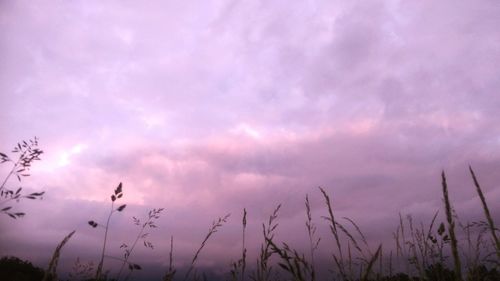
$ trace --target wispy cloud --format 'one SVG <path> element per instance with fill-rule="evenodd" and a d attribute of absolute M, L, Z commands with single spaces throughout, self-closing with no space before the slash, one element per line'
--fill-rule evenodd
<path fill-rule="evenodd" d="M 303 200 L 306 193 L 318 195 L 312 198 L 318 216 L 323 210 L 316 186 L 324 186 L 333 196 L 336 210 L 366 224 L 366 232 L 379 233 L 382 224 L 391 234 L 399 211 L 425 216 L 440 208 L 439 173 L 443 169 L 449 172 L 451 194 L 458 210 L 470 211 L 475 195 L 466 173 L 469 162 L 476 168 L 493 203 L 497 198 L 500 130 L 498 126 L 500 45 L 500 6 L 491 1 L 439 1 L 395 1 L 345 2 L 332 1 L 252 1 L 200 1 L 131 3 L 90 1 L 52 2 L 2 2 L 0 12 L 0 49 L 1 151 L 6 151 L 18 141 L 37 134 L 46 153 L 25 185 L 33 189 L 42 188 L 48 192 L 44 201 L 23 205 L 29 216 L 18 222 L 4 221 L 0 239 L 3 252 L 29 257 L 28 247 L 12 247 L 4 242 L 14 238 L 17 245 L 28 245 L 30 240 L 48 250 L 68 229 L 79 228 L 73 242 L 91 245 L 95 239 L 85 225 L 87 218 L 105 209 L 109 193 L 118 182 L 125 182 L 125 199 L 132 207 L 116 225 L 127 228 L 127 217 L 151 207 L 167 207 L 162 238 L 175 233 L 184 258 L 213 218 L 231 211 L 234 215 L 246 207 L 256 228 L 278 202 L 284 202 L 284 229 L 303 223 Z M 223 239 L 213 242 L 215 248 L 231 240 L 232 225 Z M 45 230 L 45 222 L 59 228 Z M 21 230 L 25 235 L 13 235 Z"/>

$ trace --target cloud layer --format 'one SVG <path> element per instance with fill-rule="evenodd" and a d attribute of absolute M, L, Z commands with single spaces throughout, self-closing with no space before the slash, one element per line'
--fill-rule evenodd
<path fill-rule="evenodd" d="M 354 218 L 372 237 L 373 245 L 389 237 L 398 222 L 398 211 L 429 219 L 440 206 L 440 170 L 448 171 L 452 199 L 465 218 L 479 218 L 480 210 L 466 167 L 472 163 L 482 182 L 489 202 L 499 201 L 500 129 L 498 125 L 500 46 L 500 6 L 493 1 L 395 1 L 345 2 L 337 1 L 262 1 L 242 2 L 238 1 L 126 2 L 73 1 L 69 2 L 1 2 L 0 7 L 0 96 L 2 107 L 0 113 L 1 151 L 6 152 L 20 140 L 37 135 L 46 154 L 22 185 L 31 190 L 46 190 L 44 201 L 15 205 L 29 214 L 18 222 L 1 217 L 0 252 L 44 262 L 57 241 L 74 228 L 79 231 L 69 247 L 78 255 L 96 259 L 100 237 L 85 222 L 105 216 L 110 193 L 117 184 L 123 181 L 127 211 L 115 217 L 116 252 L 120 241 L 130 239 L 126 230 L 131 228 L 130 217 L 143 215 L 150 208 L 166 207 L 155 235 L 159 251 L 138 253 L 155 262 L 166 261 L 170 234 L 177 238 L 179 263 L 186 263 L 214 218 L 232 212 L 232 218 L 207 250 L 205 265 L 228 258 L 217 253 L 222 248 L 238 257 L 240 216 L 244 206 L 249 212 L 250 243 L 258 244 L 260 227 L 278 203 L 282 203 L 280 240 L 291 240 L 302 248 L 305 193 L 310 194 L 316 221 L 326 212 L 317 185 L 329 191 L 339 215 Z M 8 164 L 1 165 L 2 174 L 8 174 Z M 500 217 L 498 206 L 492 206 L 492 212 Z M 328 237 L 326 225 L 319 233 Z M 35 255 L 31 249 L 44 249 Z"/>

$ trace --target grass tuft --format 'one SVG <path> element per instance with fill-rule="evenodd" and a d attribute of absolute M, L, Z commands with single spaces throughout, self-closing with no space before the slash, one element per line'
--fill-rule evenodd
<path fill-rule="evenodd" d="M 497 235 L 496 234 L 496 230 L 497 230 L 495 226 L 488 207 L 486 201 L 486 200 L 482 192 L 480 185 L 474 172 L 471 166 L 469 164 L 469 170 L 473 179 L 474 184 L 476 188 L 476 190 L 480 198 L 482 205 L 488 224 L 492 238 L 495 244 L 496 249 L 496 253 L 498 261 L 500 262 L 500 242 Z"/>
<path fill-rule="evenodd" d="M 52 256 L 51 260 L 47 269 L 44 274 L 43 281 L 56 281 L 58 280 L 57 275 L 57 267 L 60 255 L 61 250 L 63 247 L 69 240 L 73 235 L 76 231 L 74 230 L 68 234 L 59 244 L 56 248 Z"/>
<path fill-rule="evenodd" d="M 448 194 L 448 188 L 444 171 L 441 173 L 442 179 L 442 188 L 444 201 L 445 205 L 446 217 L 448 224 L 450 240 L 451 240 L 451 247 L 454 264 L 454 268 L 455 278 L 456 281 L 462 281 L 462 275 L 460 259 L 458 251 L 458 244 L 455 232 L 455 223 L 453 219 L 452 213 L 452 209 Z"/>

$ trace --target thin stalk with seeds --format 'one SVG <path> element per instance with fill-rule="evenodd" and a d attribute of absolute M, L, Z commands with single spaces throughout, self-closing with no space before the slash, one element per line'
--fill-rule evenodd
<path fill-rule="evenodd" d="M 147 220 L 142 224 L 139 218 L 133 217 L 134 223 L 135 225 L 140 226 L 140 230 L 135 240 L 129 249 L 127 244 L 122 244 L 121 248 L 125 248 L 125 252 L 124 259 L 121 266 L 117 276 L 116 280 L 120 280 L 121 275 L 123 270 L 128 263 L 130 269 L 134 266 L 130 267 L 131 264 L 128 261 L 139 240 L 142 239 L 144 240 L 144 246 L 153 249 L 153 244 L 150 242 L 145 240 L 148 233 L 144 233 L 146 227 L 151 228 L 157 228 L 153 221 L 160 217 L 160 213 L 165 209 L 163 207 L 158 209 L 153 209 L 148 212 Z"/>
<path fill-rule="evenodd" d="M 401 252 L 401 256 L 404 257 L 408 256 L 408 254 L 406 252 L 406 245 L 407 245 L 406 241 L 406 237 L 405 233 L 404 222 L 401 213 L 399 213 L 400 224 L 399 224 L 401 232 L 402 245 Z M 409 272 L 410 265 L 408 261 L 409 260 L 406 260 L 405 265 L 406 272 Z"/>
<path fill-rule="evenodd" d="M 105 228 L 105 232 L 104 236 L 103 245 L 101 253 L 101 257 L 99 262 L 95 277 L 96 280 L 99 280 L 101 275 L 103 266 L 105 253 L 106 250 L 107 238 L 109 226 L 109 224 L 114 208 L 114 201 L 111 206 L 111 210 L 108 216 Z"/>
<path fill-rule="evenodd" d="M 281 248 L 274 243 L 271 239 L 267 239 L 267 241 L 271 247 L 272 250 L 275 254 L 276 252 L 283 262 L 279 262 L 278 265 L 287 272 L 291 274 L 294 281 L 306 281 L 305 277 L 310 270 L 310 266 L 305 259 L 304 255 L 300 255 L 297 251 L 290 248 L 288 244 L 283 243 L 283 248 Z"/>
<path fill-rule="evenodd" d="M 382 274 L 383 272 L 383 247 L 381 247 L 380 250 L 380 257 L 378 258 L 379 262 L 379 272 L 377 274 L 377 281 Z"/>
<path fill-rule="evenodd" d="M 103 242 L 103 245 L 100 257 L 100 261 L 98 265 L 94 279 L 99 281 L 102 273 L 107 243 L 107 239 L 108 235 L 109 225 L 112 214 L 116 211 L 120 212 L 124 210 L 127 204 L 121 205 L 115 209 L 114 206 L 115 201 L 119 199 L 123 196 L 122 187 L 121 181 L 115 190 L 114 189 L 114 194 L 111 195 L 111 208 L 107 218 L 105 226 L 104 225 L 105 231 Z M 87 223 L 92 227 L 95 228 L 100 224 L 92 220 Z"/>
<path fill-rule="evenodd" d="M 333 255 L 334 261 L 336 264 L 343 279 L 347 281 L 347 278 L 344 267 L 343 260 L 342 247 L 341 249 L 340 238 L 337 229 L 337 224 L 332 211 L 331 202 L 329 197 L 325 190 L 323 188 L 319 187 L 320 190 L 325 200 L 325 203 L 327 206 L 329 217 L 324 217 L 326 220 L 330 222 L 329 228 L 333 235 L 336 243 L 337 248 L 339 252 L 339 259 L 334 253 Z"/>
<path fill-rule="evenodd" d="M 382 246 L 382 244 L 380 244 L 377 250 L 370 260 L 364 273 L 362 279 L 361 277 L 361 281 L 365 281 L 368 280 L 369 275 L 373 266 L 378 258 L 380 254 Z"/>
<path fill-rule="evenodd" d="M 458 244 L 455 233 L 455 223 L 452 216 L 452 209 L 448 194 L 448 188 L 444 171 L 441 173 L 442 179 L 442 188 L 445 206 L 446 216 L 449 228 L 449 233 L 451 241 L 451 248 L 454 262 L 455 280 L 460 281 L 462 280 L 461 267 L 460 259 L 458 251 Z"/>
<path fill-rule="evenodd" d="M 500 261 L 500 242 L 497 235 L 496 234 L 496 230 L 493 219 L 492 218 L 483 193 L 481 189 L 480 185 L 474 172 L 471 166 L 469 164 L 469 169 L 474 182 L 475 187 L 478 194 L 480 198 L 483 208 L 488 224 L 491 234 L 492 237 L 496 247 L 496 253 L 499 263 Z"/>
<path fill-rule="evenodd" d="M 420 248 L 420 245 L 417 240 L 418 238 L 418 230 L 416 231 L 413 225 L 413 219 L 411 215 L 407 215 L 407 219 L 409 223 L 409 227 L 411 238 L 410 246 L 409 250 L 411 251 L 413 261 L 421 279 L 425 278 L 424 277 L 424 269 L 418 255 L 417 248 L 421 249 Z"/>
<path fill-rule="evenodd" d="M 247 212 L 245 207 L 243 211 L 242 226 L 242 248 L 241 267 L 241 280 L 243 281 L 245 280 L 246 260 L 246 256 L 247 250 L 245 246 L 245 234 L 247 222 Z"/>
<path fill-rule="evenodd" d="M 350 246 L 352 242 L 348 240 L 348 245 L 347 243 L 348 249 L 348 264 L 349 276 L 353 279 L 354 279 L 353 264 L 352 259 L 351 246 Z"/>
<path fill-rule="evenodd" d="M 307 193 L 306 196 L 305 202 L 306 210 L 306 226 L 308 234 L 309 240 L 310 255 L 311 263 L 311 281 L 315 281 L 316 279 L 315 263 L 314 254 L 316 249 L 317 249 L 320 242 L 320 238 L 316 239 L 315 240 L 314 235 L 316 231 L 316 227 L 312 221 L 311 209 L 310 204 Z"/>
<path fill-rule="evenodd" d="M 228 218 L 229 218 L 230 214 L 227 214 L 227 215 L 223 217 L 219 217 L 218 220 L 213 222 L 211 227 L 210 227 L 208 232 L 197 251 L 196 252 L 192 260 L 189 268 L 184 278 L 184 281 L 186 281 L 194 268 L 195 263 L 201 251 L 205 246 L 208 240 L 213 234 L 217 232 L 218 228 L 222 227 L 223 224 L 226 223 Z"/>
<path fill-rule="evenodd" d="M 434 246 L 431 244 L 429 247 L 429 243 L 426 241 L 431 240 L 431 242 L 433 238 L 432 235 L 432 230 L 434 226 L 436 219 L 439 213 L 439 210 L 437 210 L 434 215 L 429 226 L 425 239 L 425 247 L 426 245 L 425 251 L 425 255 L 431 255 L 431 259 L 433 263 L 435 262 L 433 257 L 434 251 Z"/>
<path fill-rule="evenodd" d="M 262 227 L 262 231 L 264 239 L 264 244 L 262 244 L 260 250 L 260 254 L 257 260 L 257 264 L 256 268 L 254 272 L 250 277 L 253 281 L 266 281 L 270 280 L 270 276 L 272 271 L 272 267 L 268 263 L 272 255 L 271 246 L 268 240 L 272 240 L 274 237 L 274 232 L 278 225 L 276 221 L 281 205 L 279 203 L 270 216 L 268 220 L 267 227 L 263 222 Z"/>
<path fill-rule="evenodd" d="M 243 209 L 242 224 L 242 241 L 241 256 L 239 260 L 231 263 L 231 267 L 230 273 L 232 280 L 237 281 L 237 280 L 241 280 L 243 281 L 245 279 L 246 259 L 246 254 L 247 250 L 245 246 L 245 235 L 247 220 L 246 218 L 247 214 L 246 208 Z"/>
<path fill-rule="evenodd" d="M 57 267 L 60 254 L 62 247 L 66 244 L 76 231 L 74 230 L 68 234 L 60 243 L 56 248 L 54 252 L 48 267 L 44 274 L 43 281 L 54 281 L 58 280 L 57 275 Z"/>
<path fill-rule="evenodd" d="M 165 275 L 162 280 L 165 281 L 172 281 L 174 278 L 176 271 L 173 266 L 173 236 L 171 236 L 170 242 L 169 261 L 169 267 L 168 271 Z"/>
<path fill-rule="evenodd" d="M 347 217 L 344 217 L 342 218 L 350 222 L 354 227 L 361 238 L 361 239 L 367 250 L 369 255 L 373 255 L 368 244 L 365 236 L 358 225 L 355 222 L 355 221 Z"/>

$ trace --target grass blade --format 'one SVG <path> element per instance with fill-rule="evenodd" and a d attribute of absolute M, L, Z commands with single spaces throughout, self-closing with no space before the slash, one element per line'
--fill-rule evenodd
<path fill-rule="evenodd" d="M 56 272 L 59 258 L 62 247 L 66 244 L 73 235 L 75 233 L 75 229 L 74 231 L 70 232 L 60 243 L 56 248 L 54 252 L 48 268 L 45 272 L 44 276 L 43 281 L 52 281 L 52 280 L 56 281 L 58 278 L 57 279 L 57 274 Z"/>

